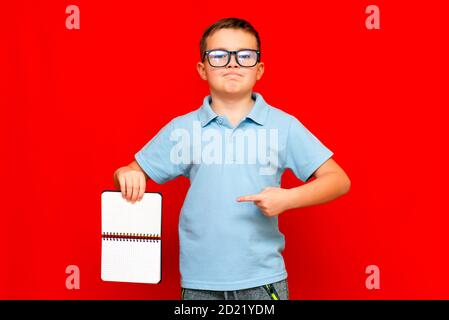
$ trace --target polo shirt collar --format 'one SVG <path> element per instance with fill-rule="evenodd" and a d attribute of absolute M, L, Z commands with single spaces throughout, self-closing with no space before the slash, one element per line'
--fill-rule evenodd
<path fill-rule="evenodd" d="M 254 92 L 252 94 L 252 98 L 256 100 L 251 110 L 247 116 L 246 117 L 261 125 L 264 125 L 267 118 L 268 108 L 268 106 L 261 94 Z"/>
<path fill-rule="evenodd" d="M 202 127 L 206 126 L 209 122 L 218 116 L 212 109 L 210 105 L 211 100 L 211 96 L 209 95 L 203 99 L 203 103 L 199 111 L 199 117 Z"/>
<path fill-rule="evenodd" d="M 268 106 L 260 93 L 253 92 L 252 97 L 255 101 L 254 105 L 249 113 L 246 117 L 259 124 L 264 126 L 267 116 L 268 110 Z M 210 105 L 211 100 L 211 96 L 209 95 L 203 99 L 203 103 L 199 111 L 199 117 L 202 127 L 206 126 L 207 124 L 218 116 L 212 109 Z"/>

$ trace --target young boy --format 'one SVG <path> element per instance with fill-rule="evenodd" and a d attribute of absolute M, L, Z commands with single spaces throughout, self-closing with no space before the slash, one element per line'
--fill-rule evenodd
<path fill-rule="evenodd" d="M 267 104 L 261 94 L 251 91 L 264 72 L 264 63 L 260 61 L 260 41 L 257 31 L 246 21 L 235 18 L 227 18 L 214 23 L 204 32 L 200 45 L 201 61 L 196 65 L 200 77 L 208 82 L 211 94 L 204 98 L 202 106 L 194 111 L 175 118 L 163 127 L 135 156 L 135 161 L 116 170 L 114 174 L 115 187 L 120 188 L 124 198 L 133 203 L 142 198 L 148 178 L 161 184 L 181 175 L 188 177 L 191 183 L 181 211 L 179 226 L 180 251 L 181 299 L 288 299 L 287 275 L 282 254 L 285 244 L 284 235 L 278 230 L 278 215 L 287 210 L 325 203 L 347 193 L 350 187 L 350 179 L 331 157 L 333 153 L 327 148 L 293 116 Z M 285 189 L 280 187 L 281 176 L 287 167 L 304 183 L 314 176 L 315 180 L 295 188 Z"/>

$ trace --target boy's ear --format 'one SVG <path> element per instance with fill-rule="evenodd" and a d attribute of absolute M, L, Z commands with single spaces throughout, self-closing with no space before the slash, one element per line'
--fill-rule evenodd
<path fill-rule="evenodd" d="M 206 80 L 207 80 L 206 72 L 205 71 L 205 67 L 203 63 L 202 62 L 198 62 L 197 65 L 197 70 L 201 78 L 201 79 Z"/>
<path fill-rule="evenodd" d="M 264 63 L 262 62 L 260 62 L 257 67 L 256 79 L 259 80 L 260 80 L 264 72 Z"/>

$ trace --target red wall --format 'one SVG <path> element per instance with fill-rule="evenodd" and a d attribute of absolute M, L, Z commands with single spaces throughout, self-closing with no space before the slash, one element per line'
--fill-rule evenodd
<path fill-rule="evenodd" d="M 280 230 L 286 235 L 285 259 L 288 273 L 291 299 L 449 299 L 448 235 L 446 148 L 448 94 L 447 4 L 443 1 L 354 1 L 276 2 L 217 2 L 216 6 L 203 1 L 76 1 L 11 1 L 2 8 L 0 23 L 1 99 L 0 135 L 1 149 L 0 298 L 75 299 L 178 299 L 180 292 L 177 223 L 188 182 L 184 177 L 161 186 L 149 181 L 147 190 L 163 193 L 163 281 L 158 285 L 107 283 L 100 280 L 101 227 L 100 194 L 103 189 L 114 189 L 112 176 L 115 169 L 132 161 L 135 153 L 169 120 L 199 107 L 209 88 L 196 73 L 199 40 L 205 27 L 221 18 L 232 15 L 248 19 L 259 31 L 262 42 L 262 59 L 266 65 L 265 75 L 255 88 L 271 104 L 296 116 L 335 153 L 334 159 L 345 169 L 352 181 L 351 192 L 332 203 L 286 212 L 279 217 Z M 80 7 L 80 30 L 67 30 L 65 7 L 74 3 Z M 380 7 L 380 30 L 367 30 L 365 8 L 372 3 Z M 67 265 L 77 265 L 80 269 L 80 290 L 68 290 L 65 285 Z M 380 270 L 380 289 L 367 290 L 365 267 L 376 264 Z M 289 172 L 283 177 L 283 187 L 297 186 L 300 182 Z"/>

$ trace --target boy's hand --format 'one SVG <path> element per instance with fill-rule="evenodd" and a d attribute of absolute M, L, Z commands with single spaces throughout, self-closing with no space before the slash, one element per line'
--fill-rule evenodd
<path fill-rule="evenodd" d="M 144 173 L 129 166 L 125 166 L 120 168 L 115 172 L 116 178 L 119 184 L 123 198 L 129 201 L 134 204 L 136 201 L 140 201 L 143 197 L 146 187 L 146 181 Z"/>
<path fill-rule="evenodd" d="M 264 215 L 269 216 L 269 217 L 278 215 L 286 210 L 290 209 L 289 202 L 290 204 L 290 190 L 277 187 L 268 187 L 258 194 L 243 196 L 237 198 L 237 202 L 253 201 L 255 205 L 257 205 Z"/>

